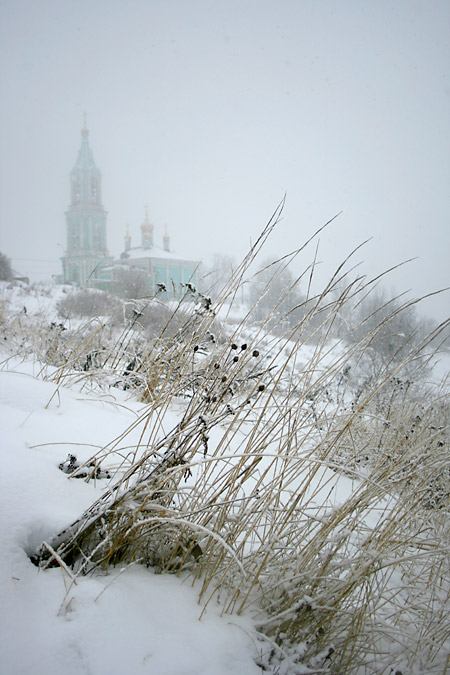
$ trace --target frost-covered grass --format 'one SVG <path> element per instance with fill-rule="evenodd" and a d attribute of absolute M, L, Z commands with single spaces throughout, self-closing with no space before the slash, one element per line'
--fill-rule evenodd
<path fill-rule="evenodd" d="M 208 675 L 213 671 L 222 675 L 260 672 L 253 662 L 255 647 L 250 637 L 253 624 L 246 618 L 220 618 L 220 607 L 213 606 L 199 623 L 198 590 L 172 576 L 158 576 L 143 567 L 115 568 L 110 574 L 74 580 L 59 568 L 43 572 L 30 563 L 30 555 L 80 514 L 104 489 L 106 481 L 69 480 L 57 467 L 71 452 L 81 461 L 133 422 L 142 410 L 142 404 L 122 391 L 90 393 L 77 387 L 60 387 L 54 398 L 55 384 L 38 377 L 39 365 L 28 360 L 9 360 L 0 373 L 0 416 L 2 429 L 0 487 L 0 537 L 2 553 L 0 558 L 1 616 L 0 647 L 0 672 L 10 675 L 33 673 L 40 675 L 78 675 L 89 671 L 92 675 L 167 673 L 174 675 L 184 673 Z"/>
<path fill-rule="evenodd" d="M 58 425 L 32 449 L 35 454 L 63 461 L 68 453 L 78 456 L 76 463 L 67 462 L 72 478 L 47 466 L 42 480 L 68 486 L 81 501 L 56 516 L 50 506 L 37 527 L 26 526 L 27 542 L 7 534 L 29 576 L 37 573 L 24 551 L 40 566 L 40 579 L 60 575 L 67 587 L 62 603 L 64 617 L 89 584 L 98 585 L 100 602 L 111 603 L 126 581 L 154 588 L 156 578 L 136 564 L 174 575 L 195 590 L 202 622 L 218 612 L 247 631 L 251 642 L 241 642 L 247 659 L 252 644 L 254 663 L 239 662 L 223 672 L 313 673 L 442 673 L 449 666 L 450 632 L 449 508 L 450 504 L 448 397 L 446 389 L 429 384 L 430 338 L 410 343 L 375 372 L 366 365 L 376 329 L 349 344 L 336 338 L 333 328 L 346 302 L 368 289 L 364 280 L 346 281 L 340 268 L 320 297 L 308 299 L 307 310 L 295 327 L 279 318 L 281 330 L 273 331 L 276 307 L 266 320 L 253 323 L 251 309 L 242 319 L 227 323 L 228 302 L 236 295 L 258 248 L 272 229 L 272 222 L 214 303 L 200 294 L 195 305 L 173 307 L 171 313 L 158 314 L 158 332 L 148 330 L 141 311 L 125 316 L 122 326 L 95 317 L 87 325 L 63 323 L 56 331 L 17 311 L 5 310 L 4 325 L 10 357 L 3 362 L 9 379 L 34 356 L 34 372 L 48 389 L 48 414 L 75 392 L 95 415 L 95 423 L 81 427 L 74 443 Z M 220 667 L 201 670 L 189 657 L 180 672 L 220 672 Z M 94 611 L 93 591 L 81 601 L 86 615 Z M 135 619 L 141 630 L 144 624 L 141 602 L 137 600 Z M 31 343 L 25 322 L 36 327 L 36 339 Z M 114 410 L 114 426 L 100 419 Z M 165 669 L 142 668 L 142 672 L 172 672 Z M 114 630 L 105 617 L 104 635 Z M 23 414 L 33 406 L 25 398 Z M 145 310 L 155 311 L 154 299 Z"/>

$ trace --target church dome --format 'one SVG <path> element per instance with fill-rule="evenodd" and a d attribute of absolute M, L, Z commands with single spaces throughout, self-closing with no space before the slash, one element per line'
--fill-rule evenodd
<path fill-rule="evenodd" d="M 141 230 L 142 246 L 145 248 L 151 248 L 153 245 L 153 228 L 154 230 L 153 224 L 150 223 L 148 215 L 148 207 L 146 204 L 146 216 L 144 221 L 141 226 Z"/>
<path fill-rule="evenodd" d="M 153 232 L 154 227 L 152 223 L 150 223 L 148 213 L 148 207 L 146 207 L 146 216 L 144 221 L 141 226 L 141 231 L 144 233 L 149 233 Z"/>

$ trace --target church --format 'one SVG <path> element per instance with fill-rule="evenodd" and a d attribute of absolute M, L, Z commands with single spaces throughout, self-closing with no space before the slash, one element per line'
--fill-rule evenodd
<path fill-rule="evenodd" d="M 133 270 L 141 275 L 141 294 L 152 295 L 163 292 L 170 298 L 178 298 L 185 294 L 186 283 L 196 287 L 198 262 L 181 257 L 170 250 L 170 241 L 167 230 L 162 238 L 162 248 L 154 245 L 154 227 L 149 219 L 147 206 L 144 220 L 141 226 L 141 245 L 133 246 L 128 226 L 124 240 L 124 249 L 119 258 L 115 260 L 109 253 L 107 247 L 107 214 L 102 203 L 102 179 L 101 172 L 95 164 L 89 141 L 89 134 L 85 117 L 81 134 L 81 144 L 75 164 L 70 174 L 70 204 L 66 214 L 66 250 L 62 260 L 63 272 L 62 283 L 105 290 L 120 296 L 123 292 L 123 278 Z"/>

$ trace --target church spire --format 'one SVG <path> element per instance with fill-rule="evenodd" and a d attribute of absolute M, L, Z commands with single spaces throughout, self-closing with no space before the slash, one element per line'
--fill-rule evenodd
<path fill-rule="evenodd" d="M 81 130 L 81 144 L 75 165 L 72 170 L 70 175 L 71 179 L 71 206 L 90 207 L 94 204 L 101 206 L 101 174 L 95 163 L 92 151 L 89 145 L 89 131 L 86 125 L 86 112 L 83 115 L 83 126 Z"/>
<path fill-rule="evenodd" d="M 83 115 L 83 127 L 81 132 L 82 134 L 82 136 L 88 136 L 89 132 L 89 131 L 86 125 L 86 112 L 84 112 Z"/>

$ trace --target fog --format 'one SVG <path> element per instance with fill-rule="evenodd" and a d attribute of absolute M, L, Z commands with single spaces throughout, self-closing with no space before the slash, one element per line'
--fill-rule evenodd
<path fill-rule="evenodd" d="M 61 271 L 59 259 L 65 248 L 65 211 L 69 203 L 69 173 L 77 158 L 84 110 L 87 114 L 90 146 L 103 177 L 103 204 L 108 213 L 108 249 L 116 257 L 122 250 L 126 224 L 136 245 L 147 202 L 158 245 L 167 224 L 172 250 L 199 261 L 218 251 L 241 258 L 286 193 L 284 215 L 271 239 L 266 258 L 296 249 L 330 218 L 343 212 L 320 236 L 317 281 L 324 282 L 349 251 L 367 238 L 373 238 L 354 258 L 369 277 L 404 260 L 417 258 L 388 277 L 385 286 L 417 296 L 450 285 L 448 266 L 450 247 L 450 3 L 446 0 L 349 1 L 345 0 L 108 1 L 2 0 L 0 7 L 1 43 L 0 250 L 12 259 L 14 268 L 33 279 L 48 278 Z M 449 314 L 449 293 L 428 300 L 423 311 L 440 319 Z M 313 259 L 314 246 L 295 263 L 300 267 Z"/>

